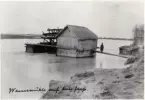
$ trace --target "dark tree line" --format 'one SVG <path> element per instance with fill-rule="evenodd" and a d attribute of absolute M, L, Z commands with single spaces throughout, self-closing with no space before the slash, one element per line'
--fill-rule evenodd
<path fill-rule="evenodd" d="M 145 43 L 144 42 L 144 24 L 140 24 L 142 25 L 135 25 L 134 29 L 133 30 L 133 38 L 134 40 L 133 45 L 137 45 Z"/>

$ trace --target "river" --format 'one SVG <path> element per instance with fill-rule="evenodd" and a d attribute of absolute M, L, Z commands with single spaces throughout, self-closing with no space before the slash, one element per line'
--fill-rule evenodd
<path fill-rule="evenodd" d="M 13 93 L 9 94 L 9 88 L 26 89 L 32 89 L 37 87 L 41 87 L 47 89 L 48 89 L 49 85 L 49 81 L 53 79 L 54 80 L 68 81 L 70 77 L 76 73 L 83 72 L 86 70 L 90 70 L 102 67 L 103 68 L 109 68 L 107 69 L 114 68 L 125 68 L 124 62 L 126 61 L 126 58 L 124 58 L 113 56 L 101 54 L 96 54 L 96 57 L 92 58 L 79 58 L 59 57 L 52 54 L 43 53 L 39 54 L 39 53 L 35 54 L 27 53 L 26 54 L 24 44 L 28 42 L 29 43 L 36 43 L 41 41 L 43 40 L 37 39 L 3 39 L 5 40 L 1 40 L 1 70 L 2 74 L 1 75 L 2 79 L 1 80 L 2 86 L 1 84 L 2 92 L 2 98 L 6 99 L 11 98 L 15 99 L 17 98 L 21 98 L 25 99 L 27 98 L 32 99 L 30 98 L 37 99 L 43 94 L 39 92 L 16 93 Z M 105 47 L 104 51 L 107 52 L 116 54 L 120 53 L 118 48 L 123 45 L 127 45 L 131 44 L 132 41 L 115 40 L 98 40 L 98 45 L 99 47 L 103 41 Z"/>

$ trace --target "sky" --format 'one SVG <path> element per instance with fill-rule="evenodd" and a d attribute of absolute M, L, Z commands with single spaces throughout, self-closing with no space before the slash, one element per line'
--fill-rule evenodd
<path fill-rule="evenodd" d="M 131 38 L 132 36 L 132 31 L 133 27 L 137 24 L 143 24 L 144 20 L 144 4 L 141 2 L 133 2 L 129 1 L 127 2 L 103 1 L 91 1 L 87 1 L 81 2 L 83 1 L 73 2 L 62 2 L 58 1 L 58 2 L 47 1 L 39 2 L 41 1 L 34 2 L 30 1 L 32 2 L 1 2 L 0 5 L 0 33 L 19 34 L 42 34 L 42 31 L 47 32 L 47 28 L 63 28 L 67 25 L 75 25 L 87 27 L 97 35 L 101 37 L 120 37 Z"/>

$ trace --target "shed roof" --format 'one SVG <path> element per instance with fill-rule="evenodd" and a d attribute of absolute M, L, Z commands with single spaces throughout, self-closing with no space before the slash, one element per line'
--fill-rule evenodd
<path fill-rule="evenodd" d="M 63 33 L 64 30 L 69 29 L 69 31 L 73 32 L 75 35 L 77 39 L 81 40 L 92 39 L 96 39 L 94 40 L 98 39 L 97 35 L 92 32 L 92 31 L 85 27 L 81 26 L 71 25 L 67 25 L 58 35 L 58 36 Z"/>

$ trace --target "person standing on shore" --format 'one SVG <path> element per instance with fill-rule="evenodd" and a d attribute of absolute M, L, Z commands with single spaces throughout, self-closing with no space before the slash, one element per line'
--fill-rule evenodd
<path fill-rule="evenodd" d="M 100 47 L 100 51 L 103 52 L 104 48 L 103 42 Z"/>

